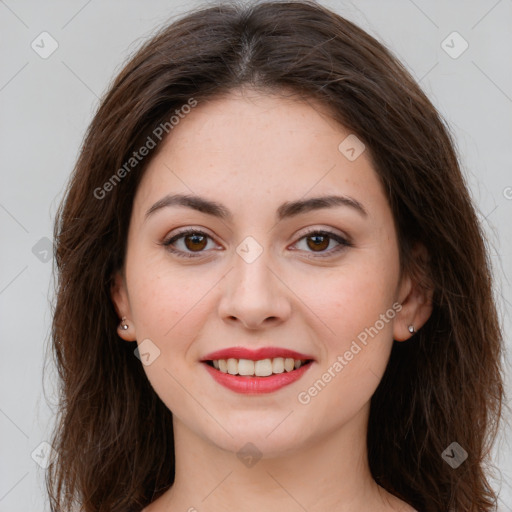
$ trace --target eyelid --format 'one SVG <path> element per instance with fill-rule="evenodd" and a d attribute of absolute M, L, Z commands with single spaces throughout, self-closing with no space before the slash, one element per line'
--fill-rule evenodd
<path fill-rule="evenodd" d="M 297 239 L 293 245 L 295 245 L 305 238 L 314 234 L 326 236 L 335 241 L 338 245 L 330 250 L 317 252 L 313 251 L 306 251 L 306 258 L 318 260 L 318 259 L 334 257 L 336 256 L 345 249 L 354 246 L 349 236 L 344 234 L 340 234 L 333 230 L 333 228 L 308 227 L 306 231 L 296 235 Z"/>
<path fill-rule="evenodd" d="M 314 252 L 305 251 L 309 254 L 308 259 L 326 258 L 333 256 L 342 250 L 347 247 L 353 247 L 353 244 L 347 235 L 338 233 L 331 228 L 326 228 L 312 226 L 305 228 L 294 236 L 296 240 L 293 245 L 295 245 L 308 236 L 315 234 L 327 236 L 339 244 L 334 248 L 326 251 Z M 180 229 L 164 239 L 161 243 L 165 248 L 179 257 L 188 258 L 194 258 L 203 257 L 211 251 L 204 251 L 190 252 L 174 249 L 171 244 L 191 234 L 197 234 L 204 235 L 219 245 L 214 236 L 210 235 L 205 228 L 197 228 L 188 226 Z"/>
<path fill-rule="evenodd" d="M 342 232 L 340 232 L 334 228 L 325 226 L 314 225 L 304 228 L 294 235 L 294 238 L 300 239 L 312 233 L 325 233 L 331 236 L 336 236 L 343 239 L 348 242 L 350 242 L 350 237 Z"/>
<path fill-rule="evenodd" d="M 205 228 L 197 228 L 188 226 L 183 228 L 178 228 L 178 231 L 172 233 L 172 235 L 167 235 L 164 239 L 160 244 L 164 246 L 168 250 L 173 253 L 186 257 L 192 258 L 201 256 L 207 253 L 209 251 L 189 252 L 183 251 L 172 248 L 172 244 L 176 241 L 186 237 L 187 235 L 198 234 L 203 235 L 210 239 L 218 245 L 220 245 L 215 239 L 215 237 L 208 233 Z"/>

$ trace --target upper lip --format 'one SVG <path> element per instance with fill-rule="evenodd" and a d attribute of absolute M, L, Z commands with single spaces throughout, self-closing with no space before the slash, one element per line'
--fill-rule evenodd
<path fill-rule="evenodd" d="M 280 357 L 287 358 L 291 358 L 299 360 L 314 360 L 312 356 L 300 353 L 292 350 L 276 347 L 265 347 L 257 349 L 249 349 L 242 347 L 231 347 L 210 353 L 202 358 L 201 361 L 219 360 L 232 358 L 237 359 L 246 359 L 256 361 L 256 360 L 269 359 Z"/>

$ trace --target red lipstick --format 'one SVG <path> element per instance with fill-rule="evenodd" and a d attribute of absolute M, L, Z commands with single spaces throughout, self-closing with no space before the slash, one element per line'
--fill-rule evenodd
<path fill-rule="evenodd" d="M 274 347 L 262 348 L 254 350 L 250 350 L 242 347 L 233 347 L 226 349 L 218 350 L 207 355 L 201 359 L 206 369 L 215 381 L 227 388 L 235 392 L 243 394 L 254 394 L 271 393 L 291 384 L 299 379 L 308 371 L 314 359 L 312 356 L 304 354 L 291 350 Z M 284 372 L 263 377 L 242 375 L 234 375 L 220 371 L 207 363 L 214 360 L 245 359 L 256 361 L 266 359 L 280 358 L 291 358 L 295 360 L 301 360 L 303 363 L 299 368 Z"/>
<path fill-rule="evenodd" d="M 278 357 L 289 358 L 304 360 L 313 360 L 314 358 L 310 355 L 303 354 L 291 350 L 274 347 L 265 347 L 255 350 L 251 350 L 241 347 L 233 347 L 231 348 L 223 349 L 211 353 L 202 358 L 201 361 L 225 359 L 233 358 L 237 359 L 260 360 L 270 358 L 270 359 Z"/>

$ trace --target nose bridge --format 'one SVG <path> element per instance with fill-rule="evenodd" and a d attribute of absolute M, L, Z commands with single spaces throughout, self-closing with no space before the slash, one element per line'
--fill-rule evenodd
<path fill-rule="evenodd" d="M 238 254 L 234 255 L 233 267 L 226 277 L 219 308 L 219 312 L 222 318 L 233 321 L 236 319 L 249 328 L 258 328 L 266 321 L 276 323 L 284 320 L 289 316 L 291 309 L 286 289 L 275 275 L 269 255 L 265 250 L 255 257 L 255 247 L 249 245 L 244 247 L 243 242 L 237 249 Z"/>

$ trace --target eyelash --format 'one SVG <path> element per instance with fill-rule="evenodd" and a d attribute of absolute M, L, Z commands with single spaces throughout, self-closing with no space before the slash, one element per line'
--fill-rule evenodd
<path fill-rule="evenodd" d="M 325 236 L 341 244 L 327 252 L 319 253 L 312 257 L 308 255 L 308 258 L 326 258 L 336 254 L 347 247 L 353 247 L 353 244 L 344 238 L 337 234 L 326 230 L 311 230 L 300 237 L 298 241 L 315 235 Z M 213 240 L 208 234 L 200 230 L 188 228 L 178 233 L 167 240 L 163 241 L 161 245 L 165 246 L 170 252 L 181 258 L 194 258 L 201 257 L 203 251 L 199 251 L 195 253 L 189 253 L 173 248 L 172 244 L 178 240 L 192 234 L 205 236 Z"/>

